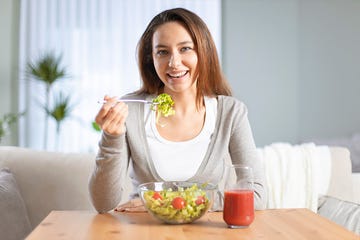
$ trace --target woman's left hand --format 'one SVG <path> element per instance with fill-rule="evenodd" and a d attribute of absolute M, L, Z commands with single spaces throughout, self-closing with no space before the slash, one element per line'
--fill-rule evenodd
<path fill-rule="evenodd" d="M 115 211 L 124 212 L 146 212 L 146 210 L 140 198 L 135 198 L 123 204 L 118 205 L 115 209 Z"/>

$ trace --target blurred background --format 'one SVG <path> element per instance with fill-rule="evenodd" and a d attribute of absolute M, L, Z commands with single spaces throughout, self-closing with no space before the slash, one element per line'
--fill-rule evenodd
<path fill-rule="evenodd" d="M 276 142 L 289 142 L 294 144 L 317 139 L 335 139 L 350 138 L 360 132 L 360 0 L 223 0 L 161 1 L 134 0 L 113 1 L 89 0 L 61 0 L 55 1 L 33 0 L 0 0 L 0 118 L 9 113 L 23 113 L 16 123 L 12 124 L 0 144 L 61 151 L 88 152 L 96 151 L 99 134 L 91 125 L 99 106 L 96 101 L 105 94 L 120 95 L 138 88 L 140 83 L 137 71 L 135 54 L 137 41 L 150 19 L 161 10 L 179 6 L 188 8 L 199 14 L 208 25 L 215 39 L 225 74 L 233 89 L 234 96 L 245 102 L 249 109 L 249 117 L 256 143 L 259 147 Z M 71 99 L 69 105 L 73 107 L 68 116 L 60 121 L 61 125 L 60 132 L 56 130 L 58 121 L 49 116 L 47 128 L 44 108 L 46 88 L 44 84 L 31 78 L 25 71 L 28 64 L 50 51 L 56 56 L 61 56 L 61 63 L 69 74 L 51 87 L 51 94 L 62 93 Z M 57 101 L 49 99 L 50 106 Z"/>

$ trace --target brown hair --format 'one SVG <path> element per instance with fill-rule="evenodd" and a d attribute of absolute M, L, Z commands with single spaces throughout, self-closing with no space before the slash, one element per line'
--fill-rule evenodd
<path fill-rule="evenodd" d="M 202 99 L 202 95 L 208 96 L 225 95 L 231 95 L 231 89 L 221 70 L 216 48 L 210 32 L 202 19 L 194 13 L 183 8 L 175 8 L 173 9 L 165 10 L 154 17 L 148 25 L 140 39 L 138 45 L 138 61 L 139 69 L 143 84 L 138 92 L 143 93 L 158 94 L 164 86 L 164 85 L 158 76 L 155 69 L 152 56 L 152 41 L 153 35 L 159 26 L 165 23 L 175 21 L 181 23 L 189 32 L 193 40 L 198 57 L 197 72 L 198 70 L 197 89 L 197 97 L 196 95 L 197 104 L 200 104 Z"/>

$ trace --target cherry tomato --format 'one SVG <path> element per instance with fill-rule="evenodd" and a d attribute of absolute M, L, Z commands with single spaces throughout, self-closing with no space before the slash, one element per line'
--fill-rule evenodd
<path fill-rule="evenodd" d="M 158 199 L 162 200 L 163 199 L 159 192 L 154 192 L 153 196 L 152 197 L 153 199 L 158 200 Z"/>
<path fill-rule="evenodd" d="M 196 204 L 199 205 L 204 204 L 205 203 L 205 199 L 204 196 L 198 196 L 196 200 L 195 201 Z"/>
<path fill-rule="evenodd" d="M 184 199 L 181 197 L 175 197 L 172 202 L 172 206 L 176 209 L 182 209 L 184 208 L 186 204 Z"/>

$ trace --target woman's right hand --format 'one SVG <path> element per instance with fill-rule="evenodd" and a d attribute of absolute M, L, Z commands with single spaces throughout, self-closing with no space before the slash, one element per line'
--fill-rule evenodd
<path fill-rule="evenodd" d="M 98 124 L 103 131 L 110 135 L 117 136 L 122 134 L 126 132 L 125 123 L 126 119 L 128 115 L 128 105 L 123 102 L 118 102 L 118 97 L 113 97 L 105 96 L 104 99 L 106 102 L 99 111 L 95 118 L 96 123 Z"/>

